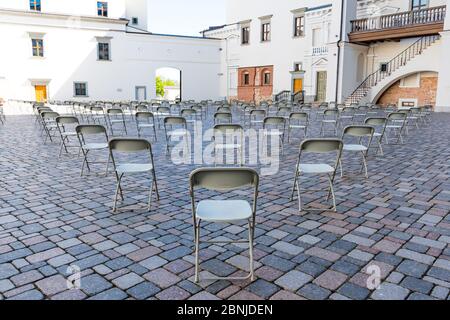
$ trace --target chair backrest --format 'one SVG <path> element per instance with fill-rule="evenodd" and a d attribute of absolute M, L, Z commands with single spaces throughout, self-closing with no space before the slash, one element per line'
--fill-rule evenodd
<path fill-rule="evenodd" d="M 393 112 L 388 115 L 388 120 L 406 120 L 407 116 L 407 113 L 403 112 Z"/>
<path fill-rule="evenodd" d="M 61 116 L 56 118 L 56 122 L 63 125 L 66 124 L 78 124 L 79 122 L 78 118 L 73 116 Z"/>
<path fill-rule="evenodd" d="M 231 121 L 232 119 L 232 115 L 231 113 L 223 112 L 218 112 L 214 114 L 214 119 L 217 120 L 224 120 Z"/>
<path fill-rule="evenodd" d="M 41 113 L 42 118 L 45 119 L 55 119 L 60 116 L 57 112 L 49 111 L 45 111 Z"/>
<path fill-rule="evenodd" d="M 181 110 L 181 113 L 180 113 L 182 117 L 191 116 L 195 116 L 197 114 L 196 110 L 190 109 L 185 109 Z"/>
<path fill-rule="evenodd" d="M 308 121 L 309 118 L 308 113 L 304 112 L 294 112 L 290 114 L 289 119 L 292 120 L 301 120 Z"/>
<path fill-rule="evenodd" d="M 152 112 L 144 111 L 140 111 L 136 113 L 136 116 L 135 114 L 137 120 L 143 119 L 147 120 L 151 118 L 152 120 L 154 117 L 154 116 Z"/>
<path fill-rule="evenodd" d="M 91 112 L 104 112 L 104 111 L 103 107 L 97 106 L 92 106 L 89 108 Z"/>
<path fill-rule="evenodd" d="M 242 126 L 238 124 L 219 124 L 214 126 L 214 135 L 216 135 L 216 131 L 218 133 L 224 134 L 228 133 L 233 132 L 233 133 L 239 131 L 243 132 L 243 130 L 244 130 Z"/>
<path fill-rule="evenodd" d="M 341 139 L 308 139 L 303 141 L 300 147 L 300 150 L 309 153 L 322 153 L 337 152 L 341 152 L 343 147 L 343 143 Z"/>
<path fill-rule="evenodd" d="M 107 134 L 107 132 L 106 128 L 102 125 L 97 125 L 91 124 L 93 125 L 87 124 L 89 125 L 78 125 L 76 128 L 76 130 L 77 134 L 86 135 L 94 134 L 98 134 L 102 133 Z"/>
<path fill-rule="evenodd" d="M 286 119 L 283 117 L 266 117 L 263 122 L 264 126 L 264 127 L 268 125 L 281 125 L 285 126 L 286 122 Z"/>
<path fill-rule="evenodd" d="M 185 118 L 181 117 L 166 117 L 164 120 L 164 124 L 167 125 L 186 125 L 187 123 Z"/>
<path fill-rule="evenodd" d="M 169 107 L 161 106 L 157 108 L 157 112 L 159 113 L 163 113 L 170 114 L 170 110 L 171 111 Z"/>
<path fill-rule="evenodd" d="M 290 114 L 292 111 L 292 109 L 286 106 L 282 106 L 278 108 L 278 113 L 283 113 Z"/>
<path fill-rule="evenodd" d="M 378 126 L 382 126 L 386 124 L 387 123 L 387 119 L 383 117 L 371 117 L 373 118 L 368 118 L 365 120 L 365 124 L 367 125 Z"/>
<path fill-rule="evenodd" d="M 334 109 L 328 109 L 324 111 L 324 116 L 333 117 L 337 117 L 339 111 Z"/>
<path fill-rule="evenodd" d="M 111 109 L 107 109 L 107 114 L 115 115 L 122 114 L 123 114 L 123 110 L 120 108 L 109 108 Z"/>
<path fill-rule="evenodd" d="M 248 168 L 203 168 L 193 171 L 190 175 L 190 186 L 192 191 L 196 188 L 202 188 L 214 191 L 229 191 L 238 189 L 249 186 L 254 186 L 256 193 L 259 183 L 259 175 L 254 169 Z"/>
<path fill-rule="evenodd" d="M 124 153 L 136 152 L 140 151 L 149 150 L 151 151 L 151 145 L 149 141 L 144 139 L 119 138 L 115 139 L 113 139 L 109 141 L 109 146 L 111 151 L 126 152 Z"/>
<path fill-rule="evenodd" d="M 147 105 L 139 105 L 135 106 L 135 111 L 138 112 L 144 112 L 148 111 L 148 109 Z"/>
<path fill-rule="evenodd" d="M 253 117 L 265 117 L 266 115 L 266 111 L 264 110 L 259 109 L 255 109 L 250 111 L 250 115 Z"/>
<path fill-rule="evenodd" d="M 344 130 L 343 132 L 343 136 L 347 135 L 357 137 L 372 137 L 375 130 L 374 127 L 366 125 L 351 125 L 353 126 L 347 126 Z"/>

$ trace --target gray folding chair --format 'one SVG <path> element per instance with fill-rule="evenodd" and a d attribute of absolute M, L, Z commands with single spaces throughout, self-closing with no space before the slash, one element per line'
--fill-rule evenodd
<path fill-rule="evenodd" d="M 270 137 L 278 137 L 280 143 L 281 151 L 282 156 L 284 152 L 284 141 L 286 126 L 286 118 L 279 116 L 275 117 L 266 117 L 263 121 L 263 127 L 264 131 L 263 132 L 265 136 Z"/>
<path fill-rule="evenodd" d="M 144 129 L 151 129 L 153 133 L 156 142 L 157 141 L 156 126 L 156 124 L 155 119 L 153 113 L 146 111 L 144 112 L 138 111 L 135 116 L 138 135 L 140 138 L 143 134 Z"/>
<path fill-rule="evenodd" d="M 404 129 L 406 125 L 407 115 L 407 113 L 403 112 L 393 112 L 388 115 L 387 120 L 386 131 L 385 135 L 387 144 L 390 144 L 389 140 L 389 136 L 393 131 L 395 139 L 395 135 L 397 139 L 396 144 L 400 143 L 402 144 L 404 143 L 403 134 Z"/>
<path fill-rule="evenodd" d="M 195 123 L 198 119 L 198 115 L 196 111 L 192 109 L 182 109 L 180 113 L 181 117 L 185 118 L 188 125 L 189 124 L 195 124 Z"/>
<path fill-rule="evenodd" d="M 259 124 L 259 125 L 263 125 L 264 119 L 266 116 L 266 111 L 261 109 L 250 110 L 250 124 L 249 122 L 250 127 L 253 127 Z"/>
<path fill-rule="evenodd" d="M 365 120 L 365 124 L 368 125 L 373 126 L 375 129 L 373 136 L 377 143 L 377 147 L 375 155 L 376 153 L 377 155 L 379 150 L 381 154 L 384 157 L 384 153 L 382 145 L 386 130 L 387 120 L 386 118 L 382 117 L 374 117 L 372 118 L 368 118 Z M 371 146 L 369 146 L 370 150 Z"/>
<path fill-rule="evenodd" d="M 337 135 L 339 116 L 339 111 L 334 109 L 328 109 L 323 112 L 323 119 L 321 120 L 320 135 L 323 136 L 325 132 L 325 126 L 328 125 L 334 126 L 333 127 L 335 135 Z"/>
<path fill-rule="evenodd" d="M 150 211 L 151 207 L 153 191 L 155 192 L 159 201 L 159 194 L 158 189 L 155 169 L 151 144 L 148 140 L 140 139 L 134 139 L 122 138 L 120 139 L 112 139 L 109 143 L 110 157 L 113 163 L 117 182 L 116 190 L 113 205 L 113 212 L 117 212 L 117 199 L 119 195 L 122 201 L 124 200 L 123 191 L 121 185 L 122 180 L 125 175 L 129 175 L 136 174 L 141 176 L 146 173 L 151 174 L 152 181 L 148 201 L 147 210 Z M 141 153 L 143 152 L 148 153 L 149 157 L 148 161 L 143 163 L 119 163 L 115 154 L 120 153 L 130 154 Z"/>
<path fill-rule="evenodd" d="M 296 171 L 292 191 L 291 202 L 294 198 L 295 191 L 297 190 L 298 194 L 299 211 L 302 212 L 302 207 L 300 183 L 300 177 L 313 175 L 318 176 L 326 176 L 329 184 L 327 202 L 332 195 L 333 207 L 325 210 L 333 209 L 337 213 L 336 201 L 334 189 L 334 182 L 338 165 L 339 164 L 343 148 L 343 142 L 339 139 L 325 139 L 310 139 L 303 141 L 300 146 L 300 150 L 296 167 Z M 302 159 L 304 155 L 311 153 L 316 155 L 334 153 L 336 154 L 335 164 L 331 165 L 325 162 L 303 163 Z M 319 191 L 321 190 L 316 190 L 308 189 L 311 191 Z M 315 209 L 307 209 L 310 210 L 317 210 Z"/>
<path fill-rule="evenodd" d="M 169 107 L 161 106 L 157 108 L 156 114 L 158 122 L 158 127 L 161 128 L 161 123 L 163 123 L 165 117 L 170 117 L 171 115 L 171 110 Z"/>
<path fill-rule="evenodd" d="M 71 116 L 61 116 L 56 118 L 56 122 L 58 130 L 60 134 L 61 143 L 60 147 L 59 156 L 60 159 L 61 155 L 64 148 L 66 154 L 69 154 L 68 148 L 77 148 L 79 151 L 80 145 L 70 145 L 70 138 L 76 138 L 77 134 L 75 127 L 79 125 L 79 121 L 77 117 Z"/>
<path fill-rule="evenodd" d="M 84 168 L 85 164 L 89 172 L 91 171 L 90 164 L 104 163 L 106 162 L 94 161 L 89 161 L 88 155 L 93 152 L 100 151 L 108 149 L 108 139 L 107 129 L 101 125 L 89 124 L 87 125 L 77 125 L 76 130 L 77 136 L 80 144 L 80 148 L 83 154 L 84 159 L 82 164 L 80 176 L 83 176 Z M 108 154 L 108 160 L 106 163 L 106 167 L 105 176 L 108 174 L 108 170 L 110 159 Z"/>
<path fill-rule="evenodd" d="M 124 112 L 121 108 L 109 108 L 111 109 L 107 109 L 107 116 L 112 136 L 113 134 L 114 136 L 114 125 L 118 124 L 121 125 L 126 135 L 128 134 L 127 131 L 126 123 L 125 119 Z"/>
<path fill-rule="evenodd" d="M 242 126 L 237 124 L 218 124 L 214 126 L 214 147 L 215 165 L 219 164 L 218 163 L 218 155 L 222 155 L 223 158 L 222 152 L 227 152 L 232 149 L 234 160 L 234 150 L 236 150 L 238 158 L 240 162 L 240 166 L 244 166 L 244 130 Z M 227 159 L 226 154 L 225 157 Z"/>
<path fill-rule="evenodd" d="M 189 133 L 186 119 L 183 117 L 166 117 L 164 120 L 164 126 L 166 141 L 166 151 L 168 155 L 170 151 L 170 147 L 174 147 L 171 144 L 172 137 L 180 137 L 184 138 L 186 146 L 186 152 L 189 152 L 190 148 L 189 143 Z"/>
<path fill-rule="evenodd" d="M 294 112 L 289 115 L 288 135 L 288 142 L 290 142 L 291 135 L 291 131 L 299 129 L 299 130 L 303 130 L 305 139 L 307 136 L 308 129 L 309 123 L 309 117 L 308 113 L 304 112 Z"/>
<path fill-rule="evenodd" d="M 52 142 L 58 131 L 58 127 L 56 123 L 56 118 L 60 116 L 57 112 L 49 111 L 43 111 L 41 114 L 42 123 L 43 129 L 44 134 L 45 132 L 44 144 L 46 143 L 48 138 L 51 142 Z"/>
<path fill-rule="evenodd" d="M 100 106 L 91 106 L 87 108 L 89 109 L 88 110 L 91 120 L 92 118 L 93 123 L 102 124 L 102 122 L 107 126 L 108 124 L 107 117 L 105 113 L 104 108 Z"/>
<path fill-rule="evenodd" d="M 259 175 L 255 170 L 248 168 L 202 168 L 192 172 L 190 176 L 190 193 L 192 205 L 194 231 L 195 253 L 195 270 L 194 281 L 198 284 L 200 270 L 199 251 L 201 242 L 200 239 L 201 222 L 218 223 L 225 223 L 232 224 L 246 221 L 248 225 L 249 231 L 248 240 L 214 241 L 202 241 L 202 243 L 248 243 L 249 247 L 249 274 L 244 277 L 215 277 L 214 280 L 244 280 L 249 279 L 254 280 L 253 244 L 255 227 L 259 181 Z M 211 191 L 222 192 L 229 192 L 243 188 L 251 186 L 254 190 L 253 201 L 252 205 L 248 200 L 203 200 L 196 203 L 195 190 L 201 188 Z"/>
<path fill-rule="evenodd" d="M 345 141 L 345 137 L 352 137 L 358 139 L 357 143 L 344 143 L 343 149 L 344 153 L 347 152 L 360 153 L 362 156 L 362 161 L 363 163 L 360 171 L 361 173 L 364 168 L 365 172 L 365 177 L 368 178 L 368 168 L 367 161 L 369 148 L 372 142 L 373 136 L 375 131 L 374 127 L 366 125 L 353 125 L 345 128 L 343 132 L 342 141 Z M 343 170 L 342 161 L 343 157 L 342 155 L 339 162 L 341 173 L 341 177 L 343 177 Z M 367 141 L 367 144 L 363 144 L 364 137 Z"/>

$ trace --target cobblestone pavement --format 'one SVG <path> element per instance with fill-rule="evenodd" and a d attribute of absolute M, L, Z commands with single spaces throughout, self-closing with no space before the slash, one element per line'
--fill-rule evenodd
<path fill-rule="evenodd" d="M 153 203 L 153 210 L 149 213 L 127 210 L 114 214 L 110 209 L 116 181 L 112 173 L 107 178 L 96 174 L 104 170 L 104 166 L 96 166 L 91 174 L 81 178 L 79 174 L 81 161 L 76 155 L 58 157 L 59 143 L 43 145 L 39 130 L 31 116 L 9 117 L 0 130 L 0 299 L 449 299 L 450 282 L 450 114 L 434 114 L 432 125 L 410 131 L 405 145 L 385 147 L 385 157 L 371 157 L 369 163 L 370 178 L 366 180 L 358 174 L 359 164 L 345 161 L 346 176 L 337 179 L 338 212 L 298 213 L 298 203 L 289 199 L 299 141 L 292 141 L 285 149 L 280 170 L 276 176 L 262 177 L 260 191 L 255 239 L 256 281 L 204 281 L 197 285 L 193 283 L 193 234 L 188 187 L 188 175 L 197 165 L 173 165 L 164 152 L 163 131 L 159 131 L 154 153 L 161 198 Z M 220 276 L 239 275 L 247 268 L 247 251 L 243 245 L 204 245 L 201 252 L 203 275 L 213 273 Z M 233 239 L 246 236 L 245 227 L 205 224 L 202 230 L 203 239 Z M 146 199 L 142 176 L 128 179 L 125 190 L 126 204 L 134 206 Z M 78 266 L 81 271 L 81 288 L 68 290 L 67 279 L 75 282 L 69 266 Z M 373 284 L 374 265 L 380 270 L 381 286 L 376 290 L 367 289 L 367 282 Z M 319 208 L 324 199 L 315 193 L 308 193 L 304 199 Z M 135 132 L 133 124 L 128 123 L 130 132 Z M 142 190 L 126 191 L 140 186 Z"/>

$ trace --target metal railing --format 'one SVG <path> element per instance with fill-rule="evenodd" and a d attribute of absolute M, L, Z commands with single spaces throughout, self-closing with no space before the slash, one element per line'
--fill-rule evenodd
<path fill-rule="evenodd" d="M 351 32 L 366 32 L 371 31 L 391 29 L 417 25 L 428 24 L 443 23 L 446 15 L 446 6 L 439 6 L 430 8 L 410 11 L 387 15 L 377 17 L 360 19 L 351 21 L 352 29 L 351 27 Z"/>
<path fill-rule="evenodd" d="M 312 55 L 314 56 L 327 55 L 328 53 L 328 46 L 323 46 L 319 47 L 313 47 L 312 50 Z"/>
<path fill-rule="evenodd" d="M 274 96 L 275 99 L 274 100 L 278 102 L 281 101 L 289 101 L 291 98 L 291 91 L 287 90 L 285 90 L 279 93 Z"/>
<path fill-rule="evenodd" d="M 423 51 L 440 38 L 440 35 L 423 36 L 387 63 L 384 66 L 368 76 L 356 89 L 349 97 L 346 102 L 353 103 L 358 103 L 367 93 L 371 88 L 375 86 L 381 81 L 390 75 L 398 69 L 403 66 L 412 59 L 421 54 Z"/>

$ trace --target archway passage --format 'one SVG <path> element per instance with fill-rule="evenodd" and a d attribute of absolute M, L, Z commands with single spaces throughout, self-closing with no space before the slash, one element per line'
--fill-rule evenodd
<path fill-rule="evenodd" d="M 161 100 L 178 101 L 182 101 L 182 71 L 178 69 L 170 67 L 164 67 L 156 70 L 155 80 L 156 84 L 156 97 Z"/>
<path fill-rule="evenodd" d="M 406 107 L 428 105 L 436 105 L 436 98 L 438 82 L 438 73 L 434 72 L 426 72 L 418 72 L 407 76 L 397 81 L 385 90 L 378 99 L 376 103 L 382 105 L 386 105 L 393 104 Z"/>

